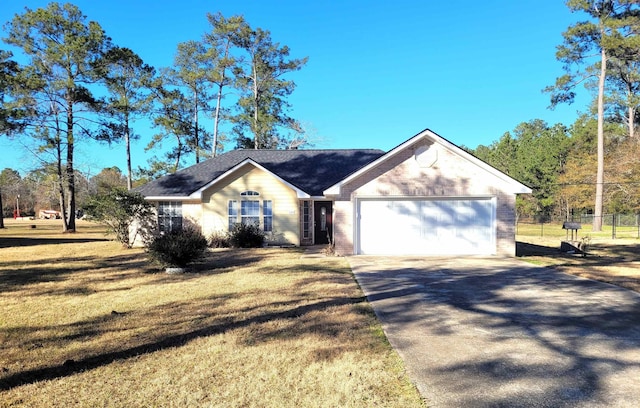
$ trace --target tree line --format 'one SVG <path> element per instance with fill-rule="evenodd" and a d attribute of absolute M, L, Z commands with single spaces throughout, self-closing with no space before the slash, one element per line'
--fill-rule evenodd
<path fill-rule="evenodd" d="M 593 104 L 570 126 L 559 124 L 551 126 L 538 119 L 522 123 L 489 146 L 478 146 L 472 153 L 533 188 L 533 195 L 519 197 L 517 203 L 519 215 L 547 218 L 553 216 L 568 220 L 576 212 L 591 212 L 593 216 L 593 231 L 601 231 L 604 212 L 616 213 L 623 212 L 638 213 L 640 209 L 640 177 L 638 123 L 640 115 L 640 8 L 636 0 L 566 0 L 567 8 L 587 18 L 570 26 L 562 35 L 563 42 L 557 47 L 556 58 L 562 63 L 565 74 L 557 78 L 555 83 L 544 90 L 550 94 L 551 108 L 563 103 L 573 103 L 578 87 L 583 85 L 593 94 Z"/>
<path fill-rule="evenodd" d="M 173 66 L 156 68 L 147 64 L 131 49 L 114 44 L 97 21 L 89 21 L 76 5 L 55 3 L 33 10 L 27 9 L 5 24 L 3 41 L 18 53 L 14 55 L 9 49 L 0 49 L 0 133 L 30 144 L 42 164 L 42 170 L 53 176 L 57 183 L 58 206 L 63 213 L 63 230 L 75 231 L 78 180 L 74 154 L 77 141 L 88 138 L 109 143 L 124 143 L 127 160 L 126 179 L 129 190 L 134 186 L 130 145 L 138 136 L 133 126 L 138 118 L 149 118 L 156 132 L 146 149 L 166 144 L 170 146 L 165 157 L 150 159 L 147 168 L 138 167 L 138 177 L 147 180 L 179 169 L 189 159 L 198 162 L 222 150 L 225 142 L 234 140 L 237 148 L 289 148 L 303 146 L 308 140 L 301 124 L 290 116 L 288 99 L 296 86 L 286 75 L 303 68 L 308 58 L 292 58 L 288 47 L 272 40 L 270 31 L 253 27 L 241 16 L 226 17 L 219 13 L 207 15 L 209 30 L 199 39 L 178 44 Z M 206 130 L 203 119 L 205 115 L 213 119 L 213 127 Z"/>
<path fill-rule="evenodd" d="M 59 202 L 57 177 L 53 169 L 41 168 L 30 171 L 24 176 L 14 169 L 4 168 L 0 173 L 0 187 L 6 199 L 1 203 L 2 217 L 12 217 L 18 209 L 21 216 L 33 216 L 38 217 L 38 210 L 58 209 Z M 79 209 L 75 215 L 79 215 L 93 196 L 106 194 L 110 191 L 120 188 L 126 190 L 127 178 L 118 167 L 105 168 L 93 176 L 76 171 L 75 177 L 76 189 L 76 198 Z"/>
<path fill-rule="evenodd" d="M 523 122 L 488 146 L 481 145 L 474 149 L 466 149 L 472 154 L 532 188 L 533 194 L 517 196 L 516 204 L 518 217 L 542 221 L 553 219 L 558 220 L 570 220 L 584 213 L 592 213 L 595 196 L 597 157 L 597 120 L 592 114 L 583 114 L 570 126 L 559 124 L 551 125 L 540 119 Z M 638 213 L 640 209 L 640 143 L 637 136 L 630 136 L 626 124 L 612 119 L 605 123 L 604 132 L 605 137 L 604 160 L 608 175 L 603 186 L 603 213 Z"/>
<path fill-rule="evenodd" d="M 4 42 L 17 48 L 28 63 L 20 65 L 8 50 L 0 50 L 0 133 L 34 141 L 44 171 L 56 180 L 59 208 L 66 212 L 64 230 L 74 230 L 77 171 L 74 166 L 74 144 L 79 137 L 126 145 L 128 162 L 126 172 L 127 185 L 133 184 L 129 143 L 138 136 L 132 125 L 138 118 L 150 118 L 157 131 L 147 148 L 170 143 L 166 157 L 151 159 L 147 168 L 138 167 L 138 180 L 147 180 L 178 169 L 188 159 L 196 162 L 217 154 L 227 142 L 234 141 L 237 148 L 297 148 L 310 142 L 301 124 L 290 116 L 288 99 L 296 85 L 286 75 L 303 67 L 308 59 L 291 59 L 289 48 L 272 40 L 269 31 L 252 27 L 240 16 L 207 15 L 209 30 L 199 39 L 178 44 L 173 66 L 157 69 L 144 63 L 132 50 L 114 45 L 97 22 L 90 21 L 72 4 L 51 3 L 45 8 L 25 11 L 6 24 Z M 603 212 L 640 212 L 640 167 L 638 163 L 640 100 L 640 6 L 636 0 L 566 0 L 567 7 L 584 19 L 568 27 L 555 54 L 566 72 L 544 90 L 550 94 L 551 108 L 563 103 L 572 103 L 582 85 L 593 95 L 593 102 L 573 124 L 548 124 L 538 119 L 524 122 L 489 145 L 467 150 L 534 189 L 534 193 L 517 199 L 518 215 L 567 218 L 576 212 L 593 212 L 595 232 L 601 229 Z M 212 118 L 208 129 L 203 123 L 203 116 Z"/>

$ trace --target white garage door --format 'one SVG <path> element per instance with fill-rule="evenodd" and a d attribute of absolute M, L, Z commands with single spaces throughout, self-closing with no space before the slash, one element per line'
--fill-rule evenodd
<path fill-rule="evenodd" d="M 483 199 L 470 199 L 424 200 L 396 199 L 392 200 L 364 199 L 358 201 L 358 219 L 357 254 L 383 254 L 396 255 L 425 254 L 429 255 L 452 254 L 470 255 L 485 254 L 494 254 L 496 249 L 495 238 L 495 201 L 489 198 Z"/>

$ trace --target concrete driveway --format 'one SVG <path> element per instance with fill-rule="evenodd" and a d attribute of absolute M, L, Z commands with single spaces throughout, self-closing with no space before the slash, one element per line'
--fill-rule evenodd
<path fill-rule="evenodd" d="M 625 289 L 560 273 L 551 269 L 530 265 L 516 259 L 498 258 L 414 258 L 354 256 L 348 258 L 357 280 L 382 323 L 388 339 L 404 360 L 410 376 L 430 407 L 640 407 L 640 295 Z"/>

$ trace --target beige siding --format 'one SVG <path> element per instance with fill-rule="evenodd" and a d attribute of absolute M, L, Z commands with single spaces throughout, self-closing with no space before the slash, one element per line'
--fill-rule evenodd
<path fill-rule="evenodd" d="M 355 229 L 353 211 L 356 197 L 398 197 L 402 196 L 432 198 L 443 197 L 497 197 L 496 207 L 496 254 L 515 255 L 515 195 L 500 189 L 500 186 L 505 186 L 505 182 L 482 168 L 436 143 L 431 149 L 437 152 L 435 161 L 428 165 L 420 164 L 415 157 L 415 151 L 422 146 L 430 146 L 429 142 L 421 140 L 373 169 L 343 186 L 340 197 L 336 198 L 336 220 L 335 224 L 336 234 L 335 241 L 337 254 L 353 254 L 354 247 Z"/>
<path fill-rule="evenodd" d="M 152 223 L 150 224 L 151 228 L 146 228 L 137 221 L 136 220 L 130 229 L 130 236 L 135 238 L 134 246 L 139 247 L 144 246 L 145 244 L 143 237 L 149 237 L 156 233 L 157 225 L 157 214 L 159 202 L 157 201 L 149 202 L 154 206 Z M 182 203 L 183 226 L 194 226 L 202 231 L 199 221 L 202 215 L 202 207 L 199 201 L 192 200 L 194 201 L 177 201 Z"/>
<path fill-rule="evenodd" d="M 200 231 L 204 233 L 199 221 L 202 219 L 202 206 L 200 202 L 190 201 L 182 201 L 183 226 L 194 226 L 200 229 Z"/>
<path fill-rule="evenodd" d="M 143 220 L 135 219 L 129 229 L 129 237 L 133 247 L 142 247 L 148 244 L 148 240 L 154 235 L 157 227 L 157 202 L 151 202 L 155 207 L 153 211 L 152 219 Z"/>
<path fill-rule="evenodd" d="M 228 200 L 241 200 L 241 193 L 248 190 L 257 191 L 261 195 L 250 198 L 260 200 L 261 209 L 260 220 L 262 227 L 262 200 L 271 200 L 273 208 L 273 232 L 270 238 L 270 243 L 300 245 L 298 220 L 299 216 L 299 210 L 298 199 L 295 191 L 270 174 L 251 165 L 247 164 L 211 188 L 205 191 L 203 195 L 202 212 L 202 221 L 203 233 L 207 236 L 213 233 L 226 233 L 228 229 Z"/>

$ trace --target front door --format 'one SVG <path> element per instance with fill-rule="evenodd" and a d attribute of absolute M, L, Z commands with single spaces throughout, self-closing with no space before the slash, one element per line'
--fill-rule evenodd
<path fill-rule="evenodd" d="M 332 238 L 332 201 L 316 201 L 314 204 L 314 244 L 327 244 L 331 242 Z"/>

